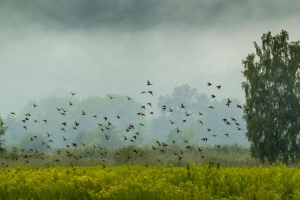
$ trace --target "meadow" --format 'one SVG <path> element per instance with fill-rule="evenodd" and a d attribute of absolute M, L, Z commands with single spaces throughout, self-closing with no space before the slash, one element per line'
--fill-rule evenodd
<path fill-rule="evenodd" d="M 193 163 L 184 167 L 168 166 L 144 166 L 140 165 L 108 166 L 104 167 L 100 166 L 48 167 L 18 167 L 2 168 L 0 174 L 0 199 L 125 199 L 192 199 L 281 199 L 300 199 L 300 171 L 296 168 L 290 168 L 283 165 L 265 167 L 261 166 L 255 167 L 221 167 L 212 163 L 204 165 L 197 165 Z"/>
<path fill-rule="evenodd" d="M 118 148 L 73 148 L 61 149 L 44 154 L 28 151 L 13 150 L 2 154 L 0 172 L 0 199 L 123 199 L 234 199 L 300 199 L 300 172 L 296 163 L 287 166 L 277 163 L 273 165 L 266 163 L 262 165 L 256 160 L 251 158 L 248 148 L 240 145 L 223 145 L 221 149 L 209 146 L 201 147 L 201 151 L 195 146 L 189 149 L 175 145 L 170 145 L 162 151 L 148 147 L 125 146 Z M 180 154 L 174 156 L 174 152 Z M 182 159 L 177 158 L 181 155 Z"/>

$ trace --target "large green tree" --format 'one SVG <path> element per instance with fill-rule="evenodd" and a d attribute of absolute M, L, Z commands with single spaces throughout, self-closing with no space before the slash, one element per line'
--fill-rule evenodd
<path fill-rule="evenodd" d="M 258 61 L 255 58 L 255 54 L 249 54 L 243 62 L 244 66 L 243 76 L 247 79 L 241 84 L 245 92 L 246 102 L 244 112 L 244 118 L 247 123 L 247 129 L 246 136 L 251 144 L 251 150 L 252 156 L 263 162 L 267 159 L 271 164 L 278 159 L 286 163 L 290 160 L 295 161 L 300 158 L 299 138 L 300 132 L 300 101 L 299 97 L 300 81 L 300 41 L 288 43 L 289 36 L 287 31 L 282 30 L 279 35 L 272 36 L 270 31 L 261 37 L 262 43 L 262 47 L 258 46 L 255 41 L 254 44 Z"/>

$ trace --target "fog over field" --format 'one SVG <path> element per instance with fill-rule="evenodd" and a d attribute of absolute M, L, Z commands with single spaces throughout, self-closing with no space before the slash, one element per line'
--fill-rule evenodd
<path fill-rule="evenodd" d="M 132 97 L 135 101 L 144 104 L 150 100 L 155 108 L 155 117 L 159 117 L 158 106 L 159 96 L 165 96 L 172 93 L 174 88 L 186 84 L 197 90 L 199 94 L 206 93 L 209 98 L 211 94 L 216 94 L 216 100 L 220 101 L 225 98 L 238 99 L 244 103 L 244 93 L 241 87 L 243 66 L 241 61 L 250 53 L 255 52 L 253 42 L 256 41 L 260 46 L 260 39 L 263 33 L 271 32 L 276 35 L 283 29 L 289 31 L 290 41 L 299 40 L 300 30 L 298 25 L 300 4 L 295 1 L 252 1 L 248 0 L 244 1 L 231 0 L 226 2 L 221 0 L 212 1 L 198 0 L 185 1 L 175 0 L 151 0 L 147 1 L 127 0 L 118 1 L 96 0 L 83 1 L 79 0 L 53 1 L 24 1 L 0 0 L 0 115 L 4 118 L 14 111 L 20 116 L 28 102 L 37 102 L 52 95 L 60 98 L 72 96 L 70 92 L 75 92 L 79 100 L 94 96 L 104 97 L 108 94 L 118 94 Z M 147 79 L 152 83 L 153 96 L 141 95 L 142 91 L 147 90 Z M 220 90 L 215 89 L 216 84 L 222 86 Z M 207 82 L 212 82 L 212 87 L 207 87 Z"/>

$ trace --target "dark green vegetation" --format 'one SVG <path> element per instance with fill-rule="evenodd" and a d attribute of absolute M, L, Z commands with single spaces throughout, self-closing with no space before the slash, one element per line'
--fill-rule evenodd
<path fill-rule="evenodd" d="M 270 32 L 262 36 L 262 46 L 260 47 L 254 43 L 259 60 L 255 62 L 255 54 L 249 54 L 243 62 L 245 68 L 243 74 L 247 80 L 242 85 L 245 92 L 246 100 L 244 118 L 247 123 L 247 130 L 246 135 L 251 144 L 251 155 L 263 162 L 267 159 L 271 164 L 278 159 L 285 163 L 289 161 L 296 162 L 300 157 L 300 142 L 299 138 L 300 132 L 300 101 L 299 97 L 300 93 L 300 41 L 288 43 L 289 36 L 287 32 L 283 30 L 279 35 L 272 36 Z"/>
<path fill-rule="evenodd" d="M 187 163 L 207 164 L 212 162 L 223 167 L 234 166 L 257 166 L 261 163 L 251 158 L 250 152 L 248 147 L 235 144 L 231 145 L 222 145 L 222 147 L 202 146 L 191 145 L 190 147 L 184 147 L 174 144 L 157 143 L 156 145 L 141 147 L 137 147 L 132 145 L 115 148 L 100 146 L 95 146 L 89 147 L 81 145 L 77 147 L 62 148 L 56 149 L 52 152 L 42 153 L 33 149 L 13 149 L 7 153 L 3 153 L 0 159 L 0 166 L 7 167 L 21 166 L 23 165 L 35 167 L 41 166 L 45 167 L 54 166 L 89 166 L 102 165 L 102 167 L 124 165 L 141 165 L 148 166 L 152 165 L 175 166 L 186 166 Z"/>

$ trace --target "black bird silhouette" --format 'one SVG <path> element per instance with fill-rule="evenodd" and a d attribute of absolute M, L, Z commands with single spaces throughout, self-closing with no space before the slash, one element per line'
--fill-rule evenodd
<path fill-rule="evenodd" d="M 211 97 L 211 98 L 215 98 L 216 96 L 212 94 Z"/>
<path fill-rule="evenodd" d="M 34 107 L 35 107 L 39 106 L 37 105 L 34 103 L 33 102 Z"/>
<path fill-rule="evenodd" d="M 82 110 L 82 115 L 86 115 L 87 114 L 83 111 Z"/>
<path fill-rule="evenodd" d="M 148 86 L 152 85 L 149 81 L 148 79 L 147 83 L 147 87 Z"/>
<path fill-rule="evenodd" d="M 185 114 L 186 112 L 186 116 L 190 116 L 192 114 L 188 114 L 186 111 Z"/>
<path fill-rule="evenodd" d="M 211 86 L 212 84 L 208 82 L 207 85 L 207 86 Z"/>
<path fill-rule="evenodd" d="M 221 85 L 219 85 L 217 86 L 215 87 L 219 89 L 221 88 Z"/>
<path fill-rule="evenodd" d="M 153 92 L 152 91 L 148 91 L 149 94 L 153 95 Z"/>
<path fill-rule="evenodd" d="M 72 106 L 73 105 L 72 102 L 69 102 L 69 105 Z"/>
<path fill-rule="evenodd" d="M 47 137 L 49 137 L 53 135 L 54 134 L 49 134 L 47 131 Z"/>
<path fill-rule="evenodd" d="M 186 107 L 182 104 L 184 103 L 181 103 L 181 108 L 185 108 Z"/>
<path fill-rule="evenodd" d="M 71 93 L 73 97 L 76 93 L 71 92 Z"/>

